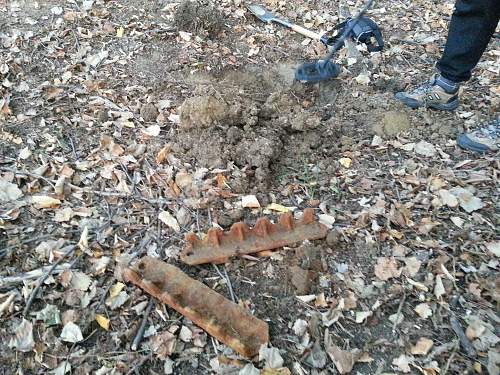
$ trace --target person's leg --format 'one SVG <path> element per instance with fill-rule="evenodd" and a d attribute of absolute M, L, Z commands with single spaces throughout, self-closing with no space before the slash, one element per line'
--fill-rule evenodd
<path fill-rule="evenodd" d="M 466 81 L 470 79 L 472 69 L 477 65 L 491 38 L 497 26 L 500 16 L 500 0 L 457 0 L 449 27 L 448 37 L 442 57 L 437 64 L 437 68 L 445 79 L 449 80 L 456 83 Z"/>
<path fill-rule="evenodd" d="M 458 93 L 459 83 L 470 78 L 471 71 L 477 64 L 497 26 L 500 15 L 500 0 L 457 0 L 456 5 L 449 28 L 448 38 L 443 55 L 437 66 L 442 75 L 435 76 L 428 82 L 409 92 L 400 92 L 396 94 L 396 98 L 412 108 L 427 107 L 443 110 L 455 110 L 459 104 Z"/>

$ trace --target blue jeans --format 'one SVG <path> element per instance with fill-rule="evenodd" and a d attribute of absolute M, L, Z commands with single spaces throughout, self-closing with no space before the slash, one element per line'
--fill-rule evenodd
<path fill-rule="evenodd" d="M 437 63 L 437 67 L 443 77 L 457 83 L 469 80 L 471 77 L 471 71 L 476 66 L 494 33 L 500 18 L 500 0 L 456 0 L 455 9 L 450 22 L 447 42 L 441 60 Z"/>

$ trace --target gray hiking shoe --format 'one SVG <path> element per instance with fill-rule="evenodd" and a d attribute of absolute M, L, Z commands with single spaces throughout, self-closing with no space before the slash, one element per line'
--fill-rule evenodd
<path fill-rule="evenodd" d="M 472 132 L 460 134 L 457 140 L 457 144 L 464 149 L 480 153 L 494 152 L 500 150 L 500 116 L 490 122 L 483 124 L 482 127 Z"/>
<path fill-rule="evenodd" d="M 458 85 L 447 87 L 447 83 L 442 80 L 438 75 L 434 75 L 430 80 L 412 91 L 406 92 L 399 92 L 395 94 L 395 97 L 406 105 L 412 108 L 428 107 L 434 109 L 451 111 L 457 108 L 459 104 L 458 93 Z"/>

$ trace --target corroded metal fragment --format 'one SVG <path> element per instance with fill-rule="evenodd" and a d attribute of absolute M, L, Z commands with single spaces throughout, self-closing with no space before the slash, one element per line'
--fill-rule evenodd
<path fill-rule="evenodd" d="M 257 220 L 255 227 L 251 229 L 243 222 L 234 223 L 228 232 L 213 228 L 208 231 L 204 239 L 200 239 L 193 233 L 186 234 L 186 245 L 181 254 L 182 261 L 190 265 L 209 263 L 224 263 L 234 256 L 240 256 L 278 248 L 298 242 L 323 238 L 327 236 L 327 227 L 317 221 L 313 209 L 305 209 L 301 220 L 295 221 L 291 213 L 281 215 L 278 224 L 272 224 L 268 218 L 261 218 Z"/>
<path fill-rule="evenodd" d="M 258 354 L 260 346 L 269 342 L 268 324 L 252 315 L 244 308 L 232 302 L 200 282 L 190 277 L 176 267 L 154 258 L 144 257 L 132 268 L 126 268 L 123 273 L 124 279 L 136 285 L 162 302 L 168 305 L 192 321 L 208 333 L 240 354 L 249 358 Z"/>

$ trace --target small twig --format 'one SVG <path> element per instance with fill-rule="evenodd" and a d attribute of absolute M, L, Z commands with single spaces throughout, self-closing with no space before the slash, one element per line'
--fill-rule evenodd
<path fill-rule="evenodd" d="M 152 309 L 154 305 L 154 299 L 151 297 L 149 300 L 147 307 L 144 313 L 143 319 L 140 325 L 136 335 L 131 345 L 131 350 L 136 351 L 139 346 L 139 345 L 143 338 L 147 324 L 148 319 Z"/>
<path fill-rule="evenodd" d="M 235 295 L 234 295 L 231 283 L 226 271 L 224 268 L 225 275 L 222 274 L 216 264 L 213 264 L 213 266 L 216 271 L 222 279 L 224 279 L 228 287 L 232 301 L 236 303 Z"/>
<path fill-rule="evenodd" d="M 231 282 L 229 277 L 225 266 L 223 266 L 224 275 L 227 281 L 231 297 L 233 301 L 233 302 L 237 303 L 237 299 L 234 292 Z"/>
<path fill-rule="evenodd" d="M 446 375 L 450 366 L 450 365 L 452 361 L 455 356 L 457 348 L 457 346 L 455 346 L 447 362 L 442 371 L 442 375 Z"/>
<path fill-rule="evenodd" d="M 88 194 L 92 194 L 105 197 L 128 198 L 132 198 L 150 203 L 151 204 L 167 204 L 171 201 L 162 198 L 154 199 L 146 198 L 141 196 L 137 194 L 122 193 L 116 192 L 107 192 L 80 187 L 70 183 L 65 184 L 72 189 L 81 192 Z M 55 190 L 55 182 L 41 175 L 29 172 L 23 171 L 2 167 L 0 167 L 0 171 L 10 172 L 16 175 L 23 175 L 28 176 L 45 181 L 47 183 Z"/>
<path fill-rule="evenodd" d="M 139 373 L 137 370 L 144 365 L 144 363 L 150 359 L 151 358 L 151 354 L 149 354 L 149 355 L 142 358 L 132 369 L 127 372 L 127 375 L 131 375 L 133 373 Z"/>
<path fill-rule="evenodd" d="M 40 278 L 36 286 L 29 297 L 24 310 L 23 311 L 23 315 L 26 317 L 33 302 L 39 290 L 45 281 L 51 274 L 63 259 L 72 254 L 76 250 L 76 245 L 71 245 L 66 247 L 67 249 L 63 256 L 58 259 L 47 272 L 47 273 Z"/>
<path fill-rule="evenodd" d="M 399 318 L 401 314 L 402 308 L 405 302 L 406 298 L 406 293 L 404 289 L 403 290 L 403 296 L 398 307 L 394 323 L 393 322 L 392 332 L 395 333 L 398 324 Z"/>
<path fill-rule="evenodd" d="M 79 159 L 78 158 L 75 147 L 72 137 L 69 137 L 70 142 L 74 158 L 75 161 Z"/>
<path fill-rule="evenodd" d="M 132 262 L 132 261 L 139 257 L 140 257 L 143 252 L 143 249 L 151 242 L 152 238 L 149 234 L 146 234 L 139 244 L 137 248 L 134 253 L 132 253 L 130 258 L 127 263 L 129 267 Z M 154 220 L 150 225 L 155 222 Z"/>
<path fill-rule="evenodd" d="M 216 339 L 215 339 L 211 336 L 210 335 L 212 345 L 216 356 L 218 355 L 218 352 L 216 343 Z"/>
<path fill-rule="evenodd" d="M 474 358 L 476 357 L 476 352 L 474 348 L 469 340 L 465 334 L 462 327 L 460 323 L 454 314 L 452 313 L 450 317 L 450 321 L 451 327 L 457 336 L 459 340 L 461 345 L 465 352 L 469 357 Z"/>
<path fill-rule="evenodd" d="M 196 213 L 196 221 L 197 231 L 200 232 L 201 232 L 199 220 L 199 211 L 197 208 Z"/>
<path fill-rule="evenodd" d="M 84 188 L 71 184 L 67 184 L 71 189 L 88 194 L 92 194 L 105 197 L 127 198 L 131 198 L 144 201 L 153 204 L 167 204 L 171 202 L 163 198 L 153 199 L 147 198 L 140 196 L 128 193 L 110 192 L 106 192 Z"/>

